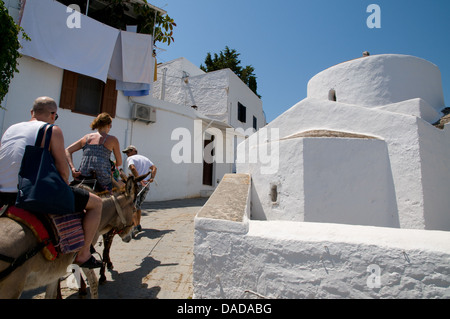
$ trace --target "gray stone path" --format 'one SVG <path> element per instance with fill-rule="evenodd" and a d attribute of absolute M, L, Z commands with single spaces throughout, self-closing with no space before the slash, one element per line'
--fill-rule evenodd
<path fill-rule="evenodd" d="M 107 282 L 99 287 L 99 299 L 185 299 L 192 298 L 193 291 L 192 280 L 193 249 L 194 235 L 194 217 L 207 200 L 207 198 L 196 198 L 194 199 L 187 199 L 148 203 L 143 206 L 141 223 L 143 231 L 138 234 L 135 239 L 128 243 L 121 242 L 120 237 L 116 236 L 111 249 L 111 259 L 115 268 L 106 272 Z M 39 299 L 44 297 L 43 288 L 35 291 L 26 292 L 22 295 L 23 299 Z M 63 281 L 62 286 L 63 298 L 78 298 L 78 292 L 69 288 Z M 103 247 L 100 241 L 94 248 L 101 254 Z"/>

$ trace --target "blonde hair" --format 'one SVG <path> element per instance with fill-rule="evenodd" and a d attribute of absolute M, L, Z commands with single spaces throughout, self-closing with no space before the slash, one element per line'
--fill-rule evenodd
<path fill-rule="evenodd" d="M 112 118 L 108 113 L 104 112 L 100 114 L 99 114 L 96 119 L 94 119 L 90 126 L 92 130 L 93 130 L 104 127 L 112 123 Z"/>

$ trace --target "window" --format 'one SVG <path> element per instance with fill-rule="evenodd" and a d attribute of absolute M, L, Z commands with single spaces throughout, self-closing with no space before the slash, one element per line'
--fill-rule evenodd
<path fill-rule="evenodd" d="M 331 101 L 337 101 L 336 95 L 336 91 L 333 89 L 331 89 L 330 91 L 329 89 L 328 98 Z"/>
<path fill-rule="evenodd" d="M 246 107 L 239 102 L 238 103 L 238 120 L 244 123 L 246 123 Z"/>
<path fill-rule="evenodd" d="M 117 97 L 117 91 L 115 88 L 115 81 L 108 79 L 106 84 L 97 79 L 93 78 L 67 70 L 64 71 L 59 107 L 63 109 L 69 109 L 73 112 L 95 116 L 103 112 L 109 113 L 113 118 L 115 117 Z"/>
<path fill-rule="evenodd" d="M 256 132 L 257 130 L 257 119 L 254 115 L 253 118 L 253 127 L 255 130 Z"/>

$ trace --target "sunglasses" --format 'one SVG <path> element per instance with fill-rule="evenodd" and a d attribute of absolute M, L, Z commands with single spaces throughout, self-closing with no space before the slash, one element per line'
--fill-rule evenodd
<path fill-rule="evenodd" d="M 59 116 L 58 115 L 56 112 L 51 112 L 52 115 L 55 114 L 55 122 L 57 120 Z"/>

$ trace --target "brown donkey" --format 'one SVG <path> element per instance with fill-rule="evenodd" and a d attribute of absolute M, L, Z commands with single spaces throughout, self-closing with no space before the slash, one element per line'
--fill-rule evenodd
<path fill-rule="evenodd" d="M 47 286 L 46 298 L 55 298 L 57 290 L 59 278 L 66 275 L 68 266 L 71 265 L 75 257 L 75 253 L 59 255 L 54 261 L 47 260 L 41 253 L 37 253 L 16 269 L 11 274 L 0 280 L 0 299 L 13 298 L 19 298 L 23 291 L 29 290 L 44 286 Z M 134 202 L 136 195 L 136 184 L 149 174 L 135 178 L 132 176 L 128 177 L 123 191 L 115 195 L 102 198 L 103 203 L 101 220 L 94 243 L 95 243 L 99 236 L 114 228 L 122 230 L 121 237 L 125 237 L 132 230 L 132 216 L 134 212 Z M 39 244 L 35 236 L 29 228 L 9 218 L 0 217 L 0 254 L 16 259 L 28 252 Z M 92 298 L 98 298 L 98 282 L 94 271 L 89 269 L 83 269 L 88 279 L 90 286 Z M 0 273 L 10 266 L 10 262 L 0 261 Z"/>

